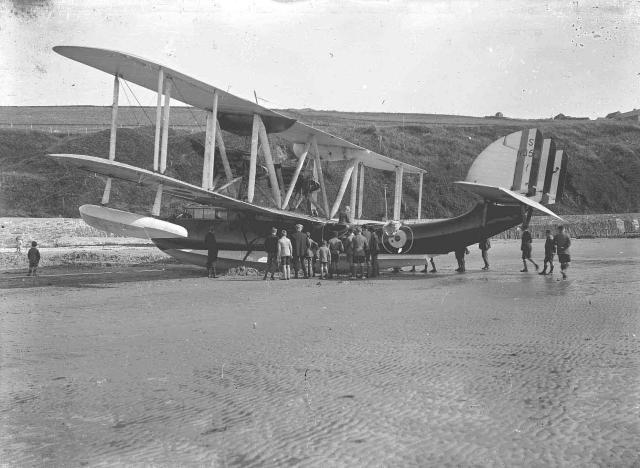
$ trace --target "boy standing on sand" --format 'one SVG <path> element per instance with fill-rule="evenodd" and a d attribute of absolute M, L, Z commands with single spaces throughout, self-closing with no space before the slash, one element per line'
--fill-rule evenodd
<path fill-rule="evenodd" d="M 217 278 L 216 267 L 218 255 L 218 248 L 213 225 L 211 225 L 209 230 L 205 237 L 204 242 L 207 249 L 207 265 L 208 278 Z"/>
<path fill-rule="evenodd" d="M 282 270 L 283 276 L 281 279 L 286 280 L 290 280 L 290 275 L 291 261 L 293 249 L 291 242 L 287 236 L 287 231 L 282 229 L 282 235 L 278 242 L 278 248 L 277 253 L 279 261 L 282 266 Z"/>
<path fill-rule="evenodd" d="M 269 273 L 271 274 L 271 279 L 274 280 L 274 274 L 278 269 L 278 259 L 277 257 L 278 245 L 277 228 L 273 227 L 272 226 L 271 233 L 265 240 L 264 244 L 265 250 L 267 254 L 267 267 L 264 275 L 263 280 L 266 280 Z"/>
<path fill-rule="evenodd" d="M 533 261 L 531 257 L 532 249 L 532 237 L 527 227 L 522 225 L 521 249 L 522 253 L 523 268 L 520 272 L 528 272 L 526 260 L 529 260 L 534 266 L 537 271 L 540 267 Z"/>
<path fill-rule="evenodd" d="M 29 268 L 27 276 L 32 276 L 37 277 L 37 269 L 39 264 L 40 258 L 40 254 L 37 248 L 37 243 L 38 242 L 34 241 L 30 244 L 33 246 L 29 249 L 27 256 L 29 264 Z"/>
<path fill-rule="evenodd" d="M 561 267 L 561 271 L 563 279 L 567 279 L 566 269 L 568 269 L 570 261 L 571 262 L 569 249 L 571 244 L 571 240 L 568 234 L 564 233 L 564 226 L 560 225 L 557 229 L 558 231 L 555 237 L 555 244 L 557 249 L 558 259 L 560 263 Z"/>
<path fill-rule="evenodd" d="M 543 267 L 543 271 L 538 274 L 541 275 L 547 275 L 547 263 L 549 263 L 550 268 L 548 274 L 552 274 L 554 267 L 553 263 L 553 259 L 556 249 L 554 237 L 551 234 L 550 230 L 545 231 L 546 236 L 545 245 L 545 254 Z"/>
<path fill-rule="evenodd" d="M 331 259 L 331 253 L 329 248 L 327 245 L 327 240 L 323 241 L 322 240 L 322 244 L 317 253 L 321 268 L 320 271 L 320 279 L 328 279 L 328 266 Z"/>

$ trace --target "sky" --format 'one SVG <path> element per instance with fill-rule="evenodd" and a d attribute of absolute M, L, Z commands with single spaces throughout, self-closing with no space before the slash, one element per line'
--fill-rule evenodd
<path fill-rule="evenodd" d="M 112 77 L 52 52 L 54 45 L 76 45 L 113 49 L 153 60 L 252 101 L 254 90 L 265 107 L 380 112 L 426 113 L 483 116 L 501 112 L 507 117 L 546 118 L 559 114 L 596 118 L 617 110 L 628 111 L 640 105 L 640 0 L 573 1 L 515 0 L 347 0 L 337 1 L 303 0 L 0 0 L 0 73 L 4 85 L 0 95 L 0 105 L 109 105 L 112 97 Z M 135 87 L 135 93 L 142 105 L 155 105 L 154 93 Z"/>

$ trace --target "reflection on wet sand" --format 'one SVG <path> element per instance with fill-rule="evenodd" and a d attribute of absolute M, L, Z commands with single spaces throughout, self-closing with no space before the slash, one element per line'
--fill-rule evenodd
<path fill-rule="evenodd" d="M 66 277 L 38 287 L 12 287 L 12 280 L 0 278 L 0 330 L 2 361 L 0 372 L 0 460 L 11 465 L 81 465 L 137 463 L 172 464 L 203 463 L 227 466 L 296 465 L 388 466 L 501 465 L 629 466 L 638 461 L 638 380 L 640 368 L 638 317 L 640 256 L 638 240 L 577 241 L 569 282 L 517 272 L 520 260 L 514 243 L 498 243 L 492 250 L 492 271 L 481 273 L 479 253 L 472 252 L 468 274 L 453 274 L 453 258 L 438 260 L 439 274 L 388 274 L 381 280 L 356 282 L 208 280 L 192 269 L 174 269 L 159 273 L 130 270 L 103 284 L 100 275 Z"/>

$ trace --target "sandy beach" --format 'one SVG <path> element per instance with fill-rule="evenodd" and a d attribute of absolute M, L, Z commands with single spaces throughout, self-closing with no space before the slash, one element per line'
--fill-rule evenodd
<path fill-rule="evenodd" d="M 235 466 L 636 466 L 640 461 L 640 241 L 632 239 L 574 240 L 570 280 L 521 272 L 517 242 L 497 241 L 491 251 L 492 270 L 483 273 L 477 246 L 468 258 L 468 274 L 455 274 L 453 255 L 437 258 L 438 273 L 385 273 L 380 280 L 340 281 L 265 281 L 255 277 L 204 278 L 200 269 L 181 265 L 45 269 L 35 285 L 16 270 L 0 272 L 0 464 L 11 466 L 89 466 L 126 464 Z M 535 241 L 534 258 L 542 257 L 541 241 Z"/>

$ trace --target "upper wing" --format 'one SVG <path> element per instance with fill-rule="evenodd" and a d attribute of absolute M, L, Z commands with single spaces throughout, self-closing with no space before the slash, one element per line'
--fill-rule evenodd
<path fill-rule="evenodd" d="M 158 91 L 158 73 L 163 70 L 165 77 L 172 80 L 172 98 L 201 109 L 212 110 L 214 92 L 218 92 L 218 118 L 221 128 L 234 133 L 246 135 L 251 133 L 253 114 L 260 115 L 268 132 L 279 132 L 291 126 L 296 120 L 277 113 L 254 103 L 236 96 L 170 68 L 130 54 L 105 49 L 73 46 L 56 46 L 52 50 L 66 57 L 113 75 L 117 75 L 131 82 L 153 91 Z"/>
<path fill-rule="evenodd" d="M 153 91 L 158 91 L 158 75 L 161 69 L 166 77 L 172 81 L 172 98 L 190 105 L 206 110 L 212 110 L 213 94 L 218 92 L 218 120 L 222 129 L 241 135 L 251 135 L 253 115 L 258 114 L 264 123 L 267 133 L 276 133 L 293 144 L 295 153 L 299 157 L 304 145 L 316 139 L 320 160 L 333 161 L 357 159 L 368 167 L 392 171 L 401 166 L 406 173 L 425 173 L 422 169 L 382 155 L 323 131 L 319 130 L 247 100 L 240 98 L 208 84 L 190 77 L 170 68 L 130 54 L 105 49 L 73 46 L 55 46 L 54 51 L 64 56 L 134 83 Z"/>
<path fill-rule="evenodd" d="M 317 223 L 324 223 L 319 219 L 297 213 L 264 207 L 235 199 L 222 194 L 209 191 L 197 186 L 151 171 L 119 162 L 92 156 L 69 154 L 48 154 L 59 161 L 83 170 L 135 183 L 149 187 L 163 186 L 163 192 L 179 198 L 186 199 L 201 204 L 250 212 L 297 221 L 303 221 Z"/>

